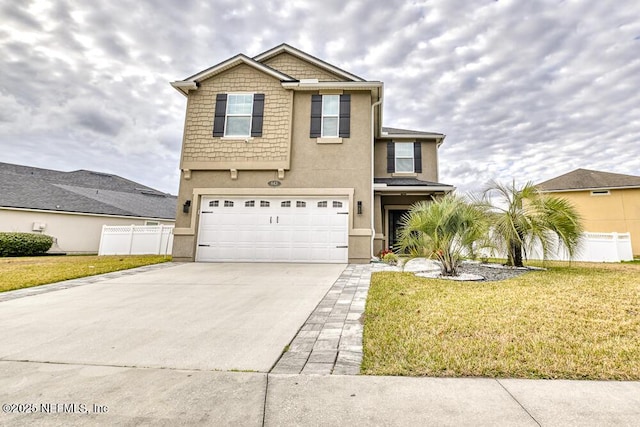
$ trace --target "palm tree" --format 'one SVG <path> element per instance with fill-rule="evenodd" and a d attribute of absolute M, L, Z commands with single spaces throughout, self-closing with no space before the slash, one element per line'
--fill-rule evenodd
<path fill-rule="evenodd" d="M 400 248 L 412 257 L 422 257 L 435 258 L 440 261 L 442 276 L 455 276 L 464 252 L 470 253 L 474 243 L 480 241 L 487 234 L 488 224 L 482 206 L 468 202 L 463 199 L 452 194 L 448 194 L 442 198 L 431 202 L 424 201 L 416 203 L 403 219 L 399 242 Z"/>
<path fill-rule="evenodd" d="M 583 229 L 580 216 L 573 205 L 566 200 L 562 198 L 541 193 L 533 183 L 527 182 L 523 187 L 518 188 L 513 181 L 509 186 L 492 181 L 484 192 L 485 198 L 491 207 L 489 210 L 492 227 L 492 236 L 507 252 L 507 265 L 519 267 L 523 267 L 523 252 L 526 257 L 526 245 L 539 240 L 543 251 L 543 258 L 546 259 L 550 250 L 556 246 L 556 241 L 561 242 L 567 250 L 571 258 L 576 252 Z"/>

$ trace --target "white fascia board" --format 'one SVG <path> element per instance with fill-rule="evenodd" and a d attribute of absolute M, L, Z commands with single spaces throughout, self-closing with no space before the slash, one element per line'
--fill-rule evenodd
<path fill-rule="evenodd" d="M 640 188 L 640 186 L 634 185 L 632 186 L 628 186 L 620 187 L 622 186 L 604 187 L 581 188 L 569 189 L 561 189 L 543 190 L 539 191 L 543 193 L 578 192 L 591 191 L 614 190 L 636 189 Z"/>
<path fill-rule="evenodd" d="M 380 135 L 379 139 L 423 139 L 427 138 L 434 139 L 444 139 L 445 135 L 441 134 L 434 133 L 412 134 L 393 134 L 387 133 Z"/>
<path fill-rule="evenodd" d="M 359 81 L 357 82 L 320 82 L 316 83 L 296 82 L 282 82 L 282 86 L 287 89 L 292 89 L 298 91 L 315 91 L 325 89 L 334 89 L 357 90 L 367 90 L 382 89 L 384 83 L 373 81 Z"/>
<path fill-rule="evenodd" d="M 175 88 L 177 90 L 182 94 L 186 96 L 188 95 L 188 91 L 191 90 L 197 90 L 198 87 L 196 82 L 192 81 L 177 81 L 173 82 L 170 82 L 171 86 Z"/>

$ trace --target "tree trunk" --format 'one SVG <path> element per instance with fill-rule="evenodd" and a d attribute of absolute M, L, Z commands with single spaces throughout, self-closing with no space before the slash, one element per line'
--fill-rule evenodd
<path fill-rule="evenodd" d="M 516 241 L 511 241 L 509 245 L 508 258 L 507 265 L 518 267 L 523 267 L 522 246 L 520 242 Z"/>

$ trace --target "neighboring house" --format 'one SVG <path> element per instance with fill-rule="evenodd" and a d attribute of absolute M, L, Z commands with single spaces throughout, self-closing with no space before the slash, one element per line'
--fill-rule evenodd
<path fill-rule="evenodd" d="M 175 220 L 176 204 L 176 197 L 114 175 L 84 170 L 65 172 L 4 163 L 0 163 L 0 231 L 11 232 L 31 232 L 47 234 L 56 238 L 59 250 L 68 253 L 98 253 L 102 225 L 144 225 L 173 224 Z"/>
<path fill-rule="evenodd" d="M 556 193 L 574 204 L 582 217 L 585 231 L 592 232 L 615 232 L 624 233 L 629 232 L 631 236 L 633 255 L 640 255 L 640 176 L 635 176 L 582 169 L 578 169 L 541 183 L 536 186 L 544 192 Z"/>
<path fill-rule="evenodd" d="M 188 78 L 170 84 L 188 98 L 180 166 L 181 174 L 173 253 L 176 261 L 196 261 L 369 262 L 372 255 L 395 244 L 400 217 L 418 200 L 428 200 L 454 190 L 452 186 L 438 183 L 437 150 L 445 138 L 444 134 L 382 127 L 383 82 L 368 81 L 283 43 L 252 58 L 240 54 Z"/>

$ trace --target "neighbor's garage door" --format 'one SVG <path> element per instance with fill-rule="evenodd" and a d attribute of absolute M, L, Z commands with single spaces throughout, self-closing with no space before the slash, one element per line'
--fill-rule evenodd
<path fill-rule="evenodd" d="M 348 259 L 348 198 L 332 197 L 319 198 L 299 197 L 282 198 L 238 197 L 203 197 L 199 226 L 196 261 L 221 262 L 227 261 L 246 262 L 311 262 L 346 263 Z"/>

